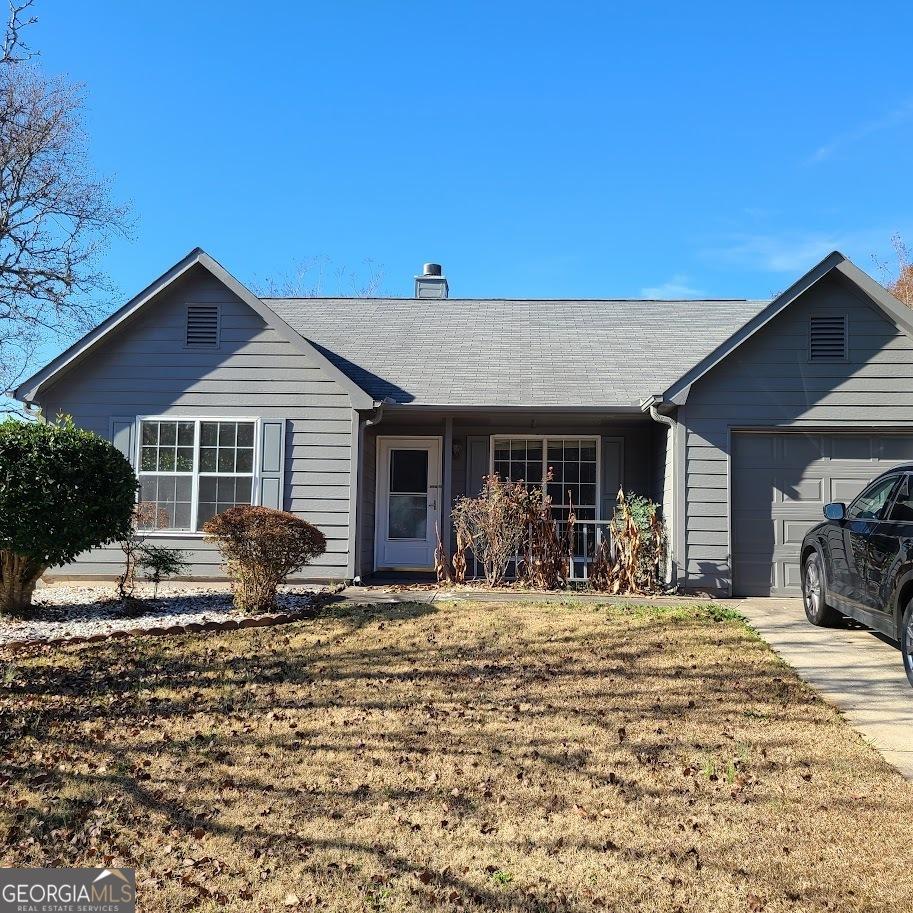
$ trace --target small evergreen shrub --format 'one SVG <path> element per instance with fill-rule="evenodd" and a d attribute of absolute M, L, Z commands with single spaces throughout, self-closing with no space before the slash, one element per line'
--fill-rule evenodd
<path fill-rule="evenodd" d="M 253 613 L 268 611 L 274 604 L 278 586 L 291 574 L 307 565 L 326 551 L 326 538 L 319 529 L 291 513 L 268 508 L 243 505 L 230 508 L 207 521 L 203 528 L 208 540 L 216 543 L 226 563 L 226 570 L 232 581 L 235 606 L 240 610 Z"/>
<path fill-rule="evenodd" d="M 162 581 L 181 574 L 189 565 L 184 557 L 186 553 L 182 550 L 148 543 L 144 543 L 140 550 L 139 564 L 144 573 L 144 577 L 153 584 L 153 599 L 157 598 L 158 587 Z"/>
<path fill-rule="evenodd" d="M 62 417 L 56 422 L 27 422 L 10 418 L 0 424 L 0 613 L 26 614 L 37 582 L 48 568 L 68 563 L 85 550 L 119 541 L 129 534 L 137 484 L 131 465 L 112 444 L 91 432 L 76 427 L 70 418 Z"/>

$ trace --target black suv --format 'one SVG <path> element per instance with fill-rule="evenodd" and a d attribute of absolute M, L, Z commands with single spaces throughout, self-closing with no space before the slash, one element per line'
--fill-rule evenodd
<path fill-rule="evenodd" d="M 872 481 L 848 507 L 842 503 L 829 503 L 824 508 L 825 522 L 813 527 L 804 537 L 801 552 L 801 572 L 803 599 L 807 617 L 814 625 L 838 624 L 842 615 L 849 616 L 899 642 L 907 678 L 913 686 L 913 465 L 894 467 Z"/>

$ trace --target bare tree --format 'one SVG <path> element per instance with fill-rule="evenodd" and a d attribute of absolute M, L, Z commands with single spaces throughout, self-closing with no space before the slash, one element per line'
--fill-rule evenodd
<path fill-rule="evenodd" d="M 898 232 L 890 238 L 896 259 L 896 266 L 893 267 L 873 254 L 873 260 L 882 273 L 883 280 L 882 284 L 899 300 L 913 309 L 913 252 Z"/>
<path fill-rule="evenodd" d="M 263 297 L 299 297 L 303 298 L 326 297 L 376 297 L 382 293 L 383 271 L 371 258 L 364 261 L 364 272 L 360 273 L 344 266 L 337 266 L 329 257 L 311 257 L 294 263 L 291 271 L 278 279 L 269 279 L 254 284 L 254 292 Z"/>
<path fill-rule="evenodd" d="M 32 58 L 36 54 L 21 40 L 21 33 L 22 29 L 37 22 L 37 17 L 29 12 L 35 0 L 25 0 L 25 2 L 14 2 L 10 0 L 7 26 L 3 42 L 0 63 L 6 64 L 15 63 L 20 63 Z"/>
<path fill-rule="evenodd" d="M 127 208 L 112 202 L 109 181 L 95 177 L 86 153 L 87 141 L 82 125 L 84 102 L 81 87 L 46 77 L 29 61 L 35 54 L 23 43 L 20 31 L 37 20 L 28 14 L 32 2 L 11 2 L 0 64 L 0 384 L 0 392 L 10 389 L 27 371 L 36 348 L 50 336 L 74 337 L 95 323 L 106 309 L 104 294 L 110 290 L 105 276 L 98 268 L 98 257 L 112 233 L 127 231 Z"/>

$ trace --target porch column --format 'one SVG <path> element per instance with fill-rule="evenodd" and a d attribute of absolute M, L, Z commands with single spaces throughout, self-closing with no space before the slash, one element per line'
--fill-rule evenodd
<path fill-rule="evenodd" d="M 441 492 L 442 503 L 441 508 L 442 525 L 441 534 L 446 560 L 449 562 L 451 556 L 452 522 L 451 518 L 452 494 L 453 417 L 449 416 L 445 418 L 443 445 L 442 485 Z"/>

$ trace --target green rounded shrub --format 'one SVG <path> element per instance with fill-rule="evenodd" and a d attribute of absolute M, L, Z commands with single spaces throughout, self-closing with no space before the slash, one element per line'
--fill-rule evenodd
<path fill-rule="evenodd" d="M 77 428 L 66 416 L 55 423 L 8 419 L 0 424 L 0 612 L 20 614 L 28 609 L 36 582 L 48 568 L 70 562 L 82 551 L 121 540 L 129 533 L 137 483 L 131 465 L 113 445 L 91 432 Z"/>

